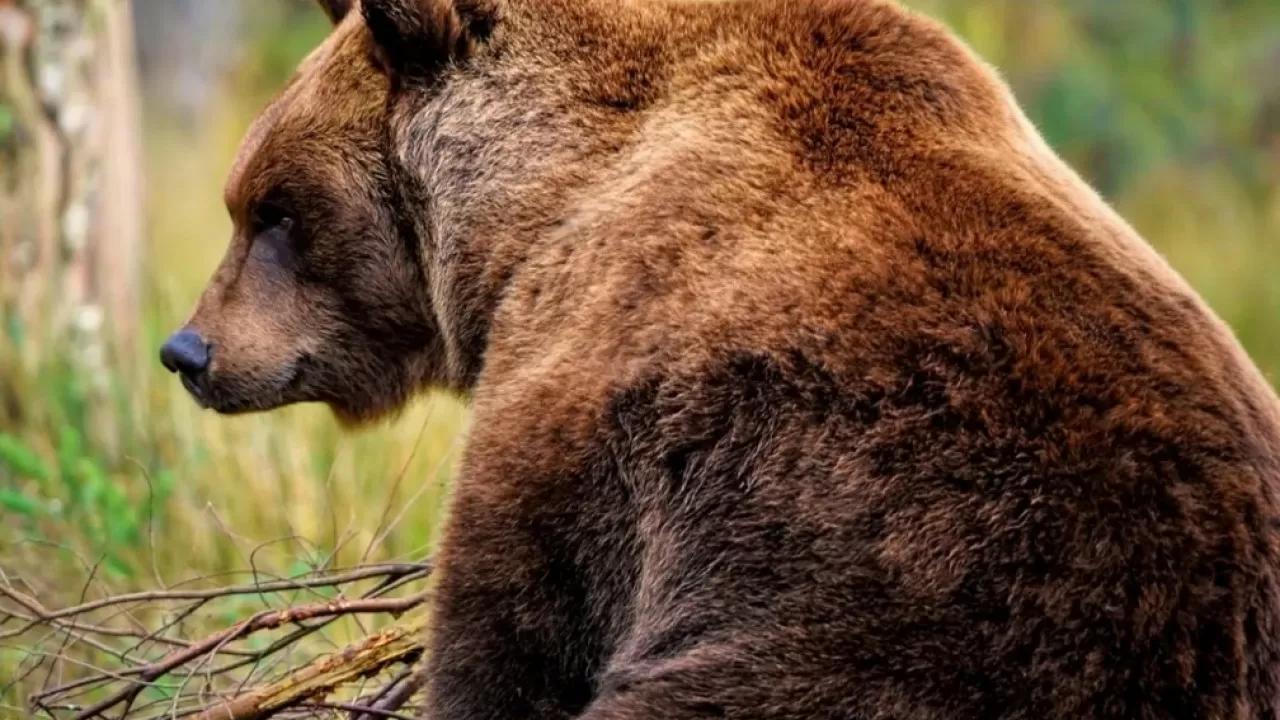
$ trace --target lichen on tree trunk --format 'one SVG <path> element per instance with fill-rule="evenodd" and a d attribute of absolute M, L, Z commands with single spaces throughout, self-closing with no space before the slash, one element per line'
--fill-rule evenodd
<path fill-rule="evenodd" d="M 116 348 L 127 348 L 135 340 L 143 229 L 140 136 L 137 84 L 129 0 L 0 0 L 0 107 L 10 119 L 0 135 L 0 282 L 0 312 L 4 321 L 4 348 L 29 367 L 51 356 L 71 359 L 96 393 L 105 393 L 106 360 Z"/>

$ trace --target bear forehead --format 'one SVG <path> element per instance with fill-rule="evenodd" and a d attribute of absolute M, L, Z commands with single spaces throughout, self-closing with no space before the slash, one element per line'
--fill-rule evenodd
<path fill-rule="evenodd" d="M 281 136 L 296 135 L 298 140 L 326 144 L 327 139 L 351 136 L 346 130 L 376 118 L 383 106 L 387 85 L 370 60 L 367 34 L 357 15 L 348 17 L 315 49 L 303 59 L 285 87 L 279 91 L 253 121 L 242 139 L 225 184 L 224 197 L 226 205 L 234 214 L 254 200 L 255 178 L 272 160 L 263 156 L 278 148 L 299 149 Z"/>

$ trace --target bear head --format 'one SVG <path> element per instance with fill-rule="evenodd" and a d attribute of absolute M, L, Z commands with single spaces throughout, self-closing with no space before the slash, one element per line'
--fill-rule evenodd
<path fill-rule="evenodd" d="M 445 67 L 467 57 L 496 15 L 492 9 L 472 0 L 320 0 L 335 29 L 301 64 L 290 82 L 262 111 L 245 135 L 225 186 L 225 202 L 234 227 L 227 251 L 186 323 L 164 342 L 160 358 L 202 406 L 227 414 L 257 412 L 301 402 L 325 402 L 345 424 L 355 424 L 387 416 L 423 387 L 455 385 L 431 300 L 423 250 L 420 196 L 395 161 L 392 115 L 402 95 L 422 96 Z"/>

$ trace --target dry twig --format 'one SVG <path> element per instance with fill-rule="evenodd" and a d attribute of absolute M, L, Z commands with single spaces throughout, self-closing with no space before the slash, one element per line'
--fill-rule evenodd
<path fill-rule="evenodd" d="M 199 720 L 235 720 L 267 718 L 288 710 L 292 717 L 328 717 L 340 712 L 364 720 L 404 717 L 400 712 L 421 684 L 418 675 L 409 669 L 421 653 L 422 615 L 388 626 L 337 652 L 322 653 L 305 639 L 337 620 L 376 615 L 397 618 L 426 604 L 429 592 L 423 587 L 395 597 L 390 594 L 427 579 L 432 566 L 426 562 L 375 565 L 293 579 L 202 589 L 169 589 L 92 599 L 67 608 L 49 609 L 36 596 L 0 584 L 0 624 L 17 622 L 0 634 L 0 641 L 15 641 L 34 663 L 29 673 L 44 667 L 48 678 L 68 674 L 57 686 L 41 689 L 28 699 L 32 710 L 47 717 L 71 720 L 177 718 L 198 716 Z M 260 611 L 199 638 L 180 636 L 181 627 L 214 603 L 241 596 L 276 597 L 286 593 L 327 591 L 333 598 Z M 394 667 L 404 667 L 376 691 L 350 701 L 330 697 L 360 681 L 386 673 Z M 288 627 L 292 630 L 265 643 L 252 643 L 254 636 Z M 157 618 L 147 627 L 138 627 L 140 617 Z M 120 627 L 118 618 L 128 613 L 128 627 Z M 210 662 L 219 656 L 230 660 L 221 664 Z M 353 595 L 358 585 L 373 586 Z"/>

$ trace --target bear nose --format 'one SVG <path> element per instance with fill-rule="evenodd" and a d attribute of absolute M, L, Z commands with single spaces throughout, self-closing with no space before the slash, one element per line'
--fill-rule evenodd
<path fill-rule="evenodd" d="M 168 370 L 193 378 L 199 376 L 207 369 L 209 362 L 209 346 L 197 332 L 184 328 L 170 336 L 160 349 L 160 360 Z"/>

